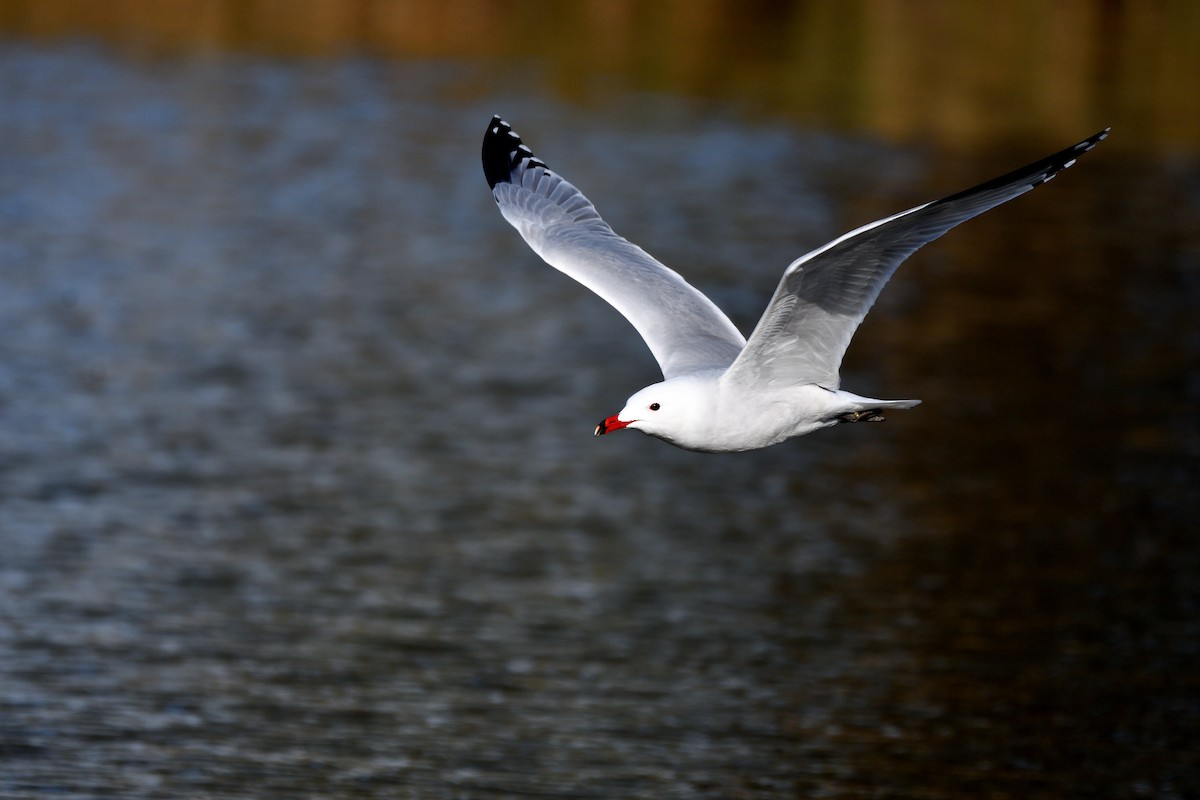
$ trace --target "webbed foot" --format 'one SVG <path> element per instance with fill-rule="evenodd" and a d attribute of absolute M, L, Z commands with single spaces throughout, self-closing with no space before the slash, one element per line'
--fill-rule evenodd
<path fill-rule="evenodd" d="M 854 423 L 863 421 L 874 422 L 880 422 L 885 420 L 881 409 L 867 409 L 848 412 L 838 415 L 836 418 L 838 422 Z"/>

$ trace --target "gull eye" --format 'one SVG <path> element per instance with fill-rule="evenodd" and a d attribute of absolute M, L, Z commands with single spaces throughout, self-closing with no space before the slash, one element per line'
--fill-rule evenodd
<path fill-rule="evenodd" d="M 652 411 L 656 411 L 660 409 L 661 407 L 659 403 L 655 402 L 649 405 L 649 409 Z"/>

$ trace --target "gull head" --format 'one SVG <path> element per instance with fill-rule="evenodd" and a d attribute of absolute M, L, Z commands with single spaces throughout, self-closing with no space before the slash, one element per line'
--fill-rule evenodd
<path fill-rule="evenodd" d="M 595 429 L 595 435 L 599 436 L 625 428 L 631 428 L 672 443 L 687 441 L 697 426 L 701 424 L 711 404 L 711 393 L 705 391 L 705 387 L 692 380 L 684 379 L 675 379 L 654 384 L 642 389 L 630 397 L 625 406 L 620 412 L 601 421 Z"/>

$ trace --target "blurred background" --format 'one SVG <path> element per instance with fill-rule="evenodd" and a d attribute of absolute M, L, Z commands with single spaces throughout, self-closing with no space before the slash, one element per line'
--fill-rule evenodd
<path fill-rule="evenodd" d="M 0 797 L 942 797 L 1193 797 L 1200 793 L 1200 540 L 1197 536 L 1200 374 L 1200 7 L 1187 1 L 1034 3 L 412 0 L 0 0 Z M 542 158 L 588 194 L 615 229 L 686 275 L 749 332 L 788 262 L 848 229 L 991 178 L 1112 125 L 1112 136 L 1054 182 L 960 227 L 904 264 L 854 341 L 842 373 L 848 390 L 925 402 L 878 425 L 841 426 L 755 453 L 700 456 L 633 433 L 592 440 L 591 428 L 659 374 L 635 331 L 601 301 L 540 262 L 496 212 L 479 165 L 479 142 L 492 113 L 504 115 Z"/>

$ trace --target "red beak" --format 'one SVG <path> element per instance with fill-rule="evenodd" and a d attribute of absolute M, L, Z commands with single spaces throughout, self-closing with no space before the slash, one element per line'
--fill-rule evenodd
<path fill-rule="evenodd" d="M 595 436 L 603 435 L 626 427 L 636 420 L 625 421 L 619 420 L 617 415 L 613 415 L 601 421 L 596 427 L 594 433 Z"/>

